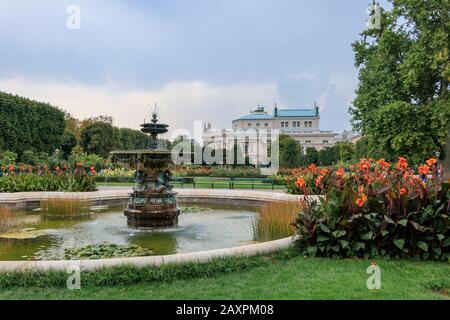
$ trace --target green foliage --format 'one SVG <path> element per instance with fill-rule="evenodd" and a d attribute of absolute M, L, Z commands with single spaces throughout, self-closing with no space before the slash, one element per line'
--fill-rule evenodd
<path fill-rule="evenodd" d="M 334 164 L 338 162 L 339 160 L 339 151 L 336 147 L 332 146 L 334 147 L 327 147 L 319 151 L 318 160 L 319 164 L 323 166 L 329 166 Z"/>
<path fill-rule="evenodd" d="M 64 113 L 58 109 L 48 104 L 34 101 L 24 98 L 6 93 L 0 92 L 0 139 L 4 149 L 12 151 L 20 155 L 27 150 L 32 150 L 38 152 L 45 152 L 50 154 L 56 149 L 60 147 L 61 137 L 65 129 Z"/>
<path fill-rule="evenodd" d="M 22 154 L 21 159 L 21 163 L 29 165 L 35 166 L 39 164 L 44 164 L 48 163 L 48 154 L 44 153 L 36 153 L 30 150 L 27 150 Z"/>
<path fill-rule="evenodd" d="M 295 139 L 288 135 L 281 134 L 279 137 L 279 158 L 280 166 L 287 168 L 292 168 L 300 165 L 301 157 L 301 146 L 297 143 Z"/>
<path fill-rule="evenodd" d="M 373 29 L 363 31 L 361 39 L 352 44 L 355 55 L 355 64 L 359 69 L 359 81 L 355 99 L 350 109 L 354 128 L 361 131 L 367 139 L 367 155 L 360 154 L 355 157 L 367 156 L 391 159 L 400 156 L 406 156 L 413 161 L 430 155 L 435 151 L 440 151 L 444 155 L 443 147 L 450 122 L 450 97 L 448 89 L 450 77 L 450 43 L 449 39 L 450 29 L 449 19 L 450 5 L 449 1 L 435 0 L 391 0 L 392 10 L 382 12 L 382 23 L 381 30 Z"/>
<path fill-rule="evenodd" d="M 316 164 L 320 163 L 319 162 L 319 151 L 316 149 L 312 147 L 307 147 L 305 153 L 303 165 Z"/>
<path fill-rule="evenodd" d="M 94 191 L 96 190 L 95 181 L 95 176 L 81 173 L 77 174 L 59 174 L 59 175 L 48 173 L 40 174 L 40 175 L 32 173 L 6 175 L 0 176 L 0 192 L 15 192 L 38 191 L 58 191 L 75 192 Z"/>
<path fill-rule="evenodd" d="M 94 244 L 83 246 L 82 247 L 65 249 L 64 252 L 64 258 L 67 260 L 96 259 L 127 257 L 144 256 L 150 255 L 153 253 L 152 250 L 140 247 L 136 245 L 120 245 L 112 243 L 102 243 L 100 244 Z"/>
<path fill-rule="evenodd" d="M 126 150 L 145 149 L 149 147 L 149 137 L 144 133 L 140 131 L 127 128 L 114 128 L 115 132 L 118 142 L 117 148 L 121 150 Z"/>
<path fill-rule="evenodd" d="M 11 151 L 3 151 L 5 152 L 0 152 L 0 166 L 5 166 L 14 165 L 18 157 L 17 154 Z"/>
<path fill-rule="evenodd" d="M 109 163 L 109 161 L 104 159 L 101 157 L 95 154 L 91 154 L 85 155 L 86 154 L 78 155 L 72 154 L 69 158 L 69 162 L 72 163 L 81 163 L 85 168 L 89 168 L 94 167 L 95 171 L 99 171 L 104 168 L 108 167 Z"/>
<path fill-rule="evenodd" d="M 104 122 L 95 122 L 81 129 L 81 138 L 80 143 L 83 149 L 87 152 L 96 154 L 102 157 L 107 158 L 110 152 L 116 148 L 118 144 L 117 135 L 115 135 L 115 130 L 112 124 Z"/>
<path fill-rule="evenodd" d="M 61 139 L 61 147 L 60 147 L 62 154 L 63 159 L 68 159 L 73 149 L 77 144 L 77 140 L 75 134 L 71 131 L 67 129 L 66 129 Z"/>
<path fill-rule="evenodd" d="M 298 252 L 294 247 L 269 254 L 253 257 L 236 257 L 218 258 L 206 263 L 199 263 L 195 262 L 178 264 L 167 264 L 160 266 L 148 266 L 137 268 L 133 266 L 120 266 L 98 269 L 94 272 L 84 272 L 83 281 L 87 286 L 98 286 L 129 285 L 141 283 L 169 282 L 182 279 L 204 278 L 224 274 L 230 274 L 272 264 L 274 260 L 287 260 L 297 257 Z M 0 273 L 0 288 L 21 287 L 37 287 L 41 288 L 56 287 L 66 288 L 67 273 L 55 271 L 47 272 L 28 271 L 30 272 L 18 272 Z"/>
<path fill-rule="evenodd" d="M 408 170 L 377 167 L 374 171 L 363 169 L 345 176 L 334 174 L 323 196 L 318 199 L 306 197 L 304 201 L 303 210 L 299 213 L 296 224 L 300 239 L 298 243 L 304 252 L 312 256 L 351 257 L 372 257 L 401 258 L 412 257 L 417 259 L 445 261 L 450 260 L 450 213 L 448 204 L 450 200 L 450 184 L 434 176 L 428 179 L 425 184 L 413 176 L 412 171 Z"/>

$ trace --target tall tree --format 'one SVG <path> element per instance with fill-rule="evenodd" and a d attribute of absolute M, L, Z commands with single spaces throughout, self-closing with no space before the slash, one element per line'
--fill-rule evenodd
<path fill-rule="evenodd" d="M 449 92 L 450 70 L 450 22 L 449 18 L 450 0 L 388 0 L 393 5 L 391 10 L 381 10 L 381 28 L 370 28 L 361 33 L 362 38 L 354 43 L 355 64 L 359 71 L 359 81 L 354 101 L 350 109 L 354 128 L 361 131 L 367 138 L 369 156 L 380 155 L 390 159 L 402 155 L 420 161 L 438 151 L 445 154 L 443 147 L 450 122 L 450 97 Z"/>
<path fill-rule="evenodd" d="M 96 154 L 102 157 L 107 158 L 110 152 L 116 148 L 117 148 L 118 144 L 117 136 L 116 136 L 114 128 L 110 123 L 104 122 L 95 122 L 81 129 L 81 147 L 87 152 Z"/>
<path fill-rule="evenodd" d="M 292 168 L 301 165 L 301 147 L 299 143 L 295 139 L 288 135 L 281 134 L 278 139 L 279 139 L 279 162 L 281 167 L 288 168 Z"/>

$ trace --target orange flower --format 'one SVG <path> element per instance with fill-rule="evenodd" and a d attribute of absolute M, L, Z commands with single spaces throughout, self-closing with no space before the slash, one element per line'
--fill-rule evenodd
<path fill-rule="evenodd" d="M 15 170 L 15 166 L 14 165 L 10 165 L 9 168 L 9 170 L 10 172 Z"/>
<path fill-rule="evenodd" d="M 432 166 L 437 163 L 437 160 L 435 158 L 431 158 L 427 160 L 426 161 L 427 165 L 431 167 Z"/>
<path fill-rule="evenodd" d="M 324 176 L 318 176 L 315 181 L 315 185 L 318 186 L 320 186 L 322 183 L 322 179 L 323 181 Z"/>
<path fill-rule="evenodd" d="M 401 157 L 400 157 L 397 164 L 396 164 L 395 168 L 403 170 L 406 170 L 408 166 L 407 160 L 405 158 Z"/>
<path fill-rule="evenodd" d="M 298 177 L 295 183 L 296 187 L 301 188 L 305 186 L 305 181 L 303 177 L 299 177 L 299 179 Z"/>
<path fill-rule="evenodd" d="M 364 193 L 363 195 L 362 193 L 361 198 L 358 198 L 355 203 L 360 207 L 362 207 L 367 201 L 367 197 Z"/>
<path fill-rule="evenodd" d="M 361 170 L 366 171 L 370 170 L 371 164 L 370 166 L 370 161 L 367 161 L 369 160 L 362 158 L 364 159 L 360 159 L 360 161 L 359 166 Z"/>
<path fill-rule="evenodd" d="M 340 166 L 336 172 L 336 176 L 342 176 L 346 173 L 345 172 Z"/>
<path fill-rule="evenodd" d="M 349 167 L 350 171 L 353 171 L 354 170 L 354 166 L 352 165 Z"/>
<path fill-rule="evenodd" d="M 430 170 L 429 166 L 425 165 L 421 166 L 419 166 L 418 169 L 419 173 L 423 175 L 425 175 L 429 173 L 429 168 Z"/>
<path fill-rule="evenodd" d="M 407 194 L 407 189 L 403 187 L 402 189 L 401 187 L 400 191 L 399 189 L 400 195 L 404 195 Z"/>
<path fill-rule="evenodd" d="M 382 158 L 378 160 L 377 163 L 379 165 L 383 167 L 389 167 L 390 165 L 390 163 L 386 162 L 384 158 Z"/>

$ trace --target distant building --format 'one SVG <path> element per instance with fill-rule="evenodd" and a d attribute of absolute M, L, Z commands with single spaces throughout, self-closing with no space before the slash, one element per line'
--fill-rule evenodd
<path fill-rule="evenodd" d="M 215 148 L 228 149 L 236 140 L 232 137 L 234 132 L 241 132 L 250 129 L 256 130 L 265 129 L 269 131 L 273 129 L 278 129 L 281 134 L 285 134 L 294 138 L 302 147 L 304 153 L 308 147 L 312 147 L 318 150 L 334 145 L 337 139 L 338 134 L 328 131 L 320 130 L 320 117 L 318 105 L 314 105 L 312 109 L 280 109 L 275 105 L 272 115 L 265 111 L 264 107 L 259 106 L 248 115 L 239 118 L 232 121 L 232 129 L 212 129 L 210 124 L 205 125 L 203 135 L 203 144 Z M 245 141 L 238 141 L 245 144 L 245 154 L 251 158 L 255 163 L 259 163 L 255 158 L 259 148 L 257 144 L 252 144 L 248 139 Z"/>

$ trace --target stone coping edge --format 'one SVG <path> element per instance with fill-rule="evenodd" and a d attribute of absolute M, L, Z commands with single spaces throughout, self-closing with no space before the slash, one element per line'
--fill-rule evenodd
<path fill-rule="evenodd" d="M 248 257 L 273 252 L 294 246 L 295 237 L 288 237 L 282 239 L 260 243 L 247 245 L 236 247 L 177 254 L 139 257 L 102 259 L 94 260 L 82 260 L 28 261 L 0 261 L 0 273 L 13 272 L 30 272 L 67 271 L 70 266 L 79 266 L 81 271 L 94 271 L 98 269 L 107 267 L 124 266 L 144 267 L 149 266 L 161 266 L 167 264 L 179 264 L 191 262 L 205 263 L 217 258 L 234 257 Z"/>

